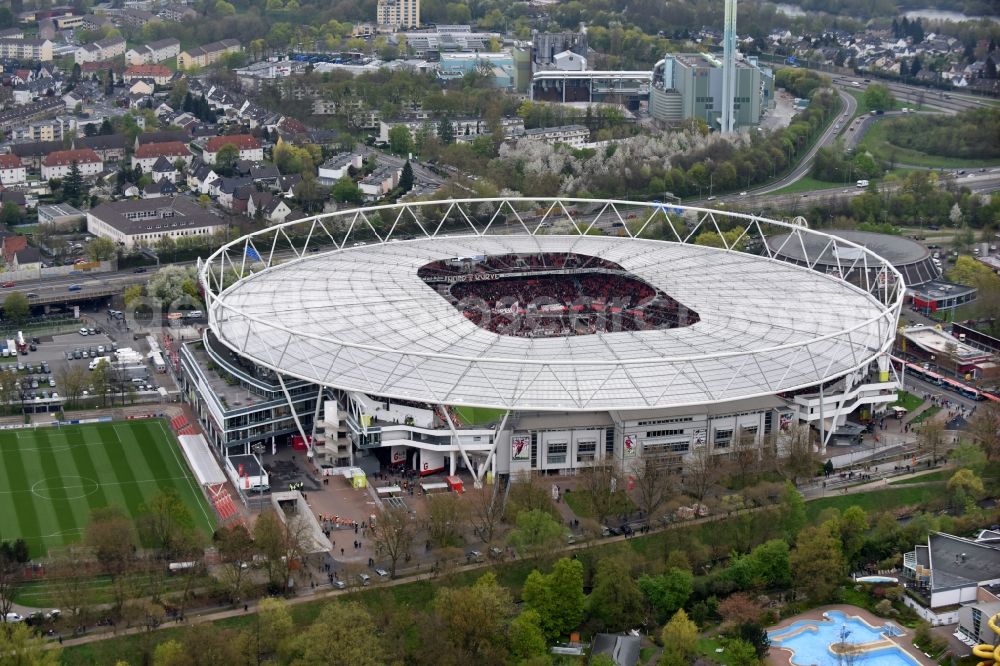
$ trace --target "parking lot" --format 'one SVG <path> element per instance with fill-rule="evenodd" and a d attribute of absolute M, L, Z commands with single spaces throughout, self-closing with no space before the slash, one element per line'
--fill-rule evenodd
<path fill-rule="evenodd" d="M 8 372 L 17 372 L 22 401 L 31 403 L 37 409 L 56 409 L 61 406 L 65 391 L 61 391 L 60 384 L 68 370 L 77 366 L 88 373 L 93 359 L 112 355 L 119 346 L 116 340 L 100 329 L 86 326 L 87 336 L 79 332 L 29 338 L 34 350 L 29 349 L 28 353 L 1 359 L 3 368 Z M 130 338 L 121 342 L 121 347 L 131 347 L 143 356 L 143 369 L 132 369 L 124 379 L 133 385 L 137 397 L 157 393 L 158 383 L 145 361 L 145 340 L 134 341 Z"/>

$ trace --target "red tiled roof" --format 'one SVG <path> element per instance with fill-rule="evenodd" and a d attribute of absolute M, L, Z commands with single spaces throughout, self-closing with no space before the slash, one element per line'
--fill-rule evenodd
<path fill-rule="evenodd" d="M 241 150 L 259 149 L 261 146 L 260 142 L 255 137 L 248 135 L 229 135 L 223 136 L 212 137 L 207 141 L 206 151 L 210 153 L 216 153 L 225 145 L 230 144 Z"/>
<path fill-rule="evenodd" d="M 22 167 L 22 161 L 15 155 L 7 153 L 9 154 L 0 154 L 0 168 L 7 169 L 19 168 Z"/>
<path fill-rule="evenodd" d="M 172 71 L 166 66 L 154 64 L 148 65 L 138 65 L 130 66 L 124 73 L 124 77 L 149 77 L 153 78 L 164 77 L 168 77 L 172 76 Z"/>
<path fill-rule="evenodd" d="M 42 164 L 49 167 L 70 165 L 74 161 L 78 163 L 97 163 L 102 161 L 95 151 L 90 149 L 58 151 L 49 154 L 43 159 Z"/>
<path fill-rule="evenodd" d="M 141 159 L 163 156 L 166 157 L 186 157 L 190 156 L 190 152 L 182 142 L 176 141 L 152 143 L 141 145 L 135 150 L 134 157 Z"/>

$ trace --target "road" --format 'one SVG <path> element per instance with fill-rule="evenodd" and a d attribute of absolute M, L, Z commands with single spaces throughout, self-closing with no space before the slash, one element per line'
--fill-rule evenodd
<path fill-rule="evenodd" d="M 831 122 L 821 136 L 793 170 L 785 177 L 771 184 L 749 191 L 754 195 L 761 195 L 768 194 L 781 189 L 801 179 L 810 172 L 814 158 L 819 149 L 834 144 L 841 129 L 837 127 L 838 122 L 844 123 L 851 118 L 857 109 L 857 101 L 853 96 L 838 88 L 836 89 L 844 104 L 844 109 L 835 121 Z"/>

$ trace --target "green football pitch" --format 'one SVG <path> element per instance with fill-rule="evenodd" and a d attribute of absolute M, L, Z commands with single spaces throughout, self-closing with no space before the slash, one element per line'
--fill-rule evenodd
<path fill-rule="evenodd" d="M 210 534 L 215 527 L 215 516 L 189 469 L 173 434 L 164 420 L 156 419 L 0 431 L 0 500 L 5 504 L 0 511 L 0 540 L 26 539 L 33 557 L 43 556 L 51 549 L 80 540 L 92 509 L 113 505 L 122 507 L 133 518 L 142 512 L 145 502 L 160 491 L 174 491 L 189 508 L 196 526 Z"/>

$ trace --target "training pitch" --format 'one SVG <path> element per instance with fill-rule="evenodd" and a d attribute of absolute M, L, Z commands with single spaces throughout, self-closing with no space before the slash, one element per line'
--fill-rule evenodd
<path fill-rule="evenodd" d="M 43 556 L 51 549 L 80 540 L 92 509 L 113 505 L 123 507 L 133 518 L 142 512 L 145 502 L 161 491 L 174 490 L 191 512 L 195 525 L 210 535 L 215 526 L 214 515 L 192 475 L 174 436 L 164 421 L 157 419 L 0 431 L 0 540 L 26 539 L 33 557 Z"/>

